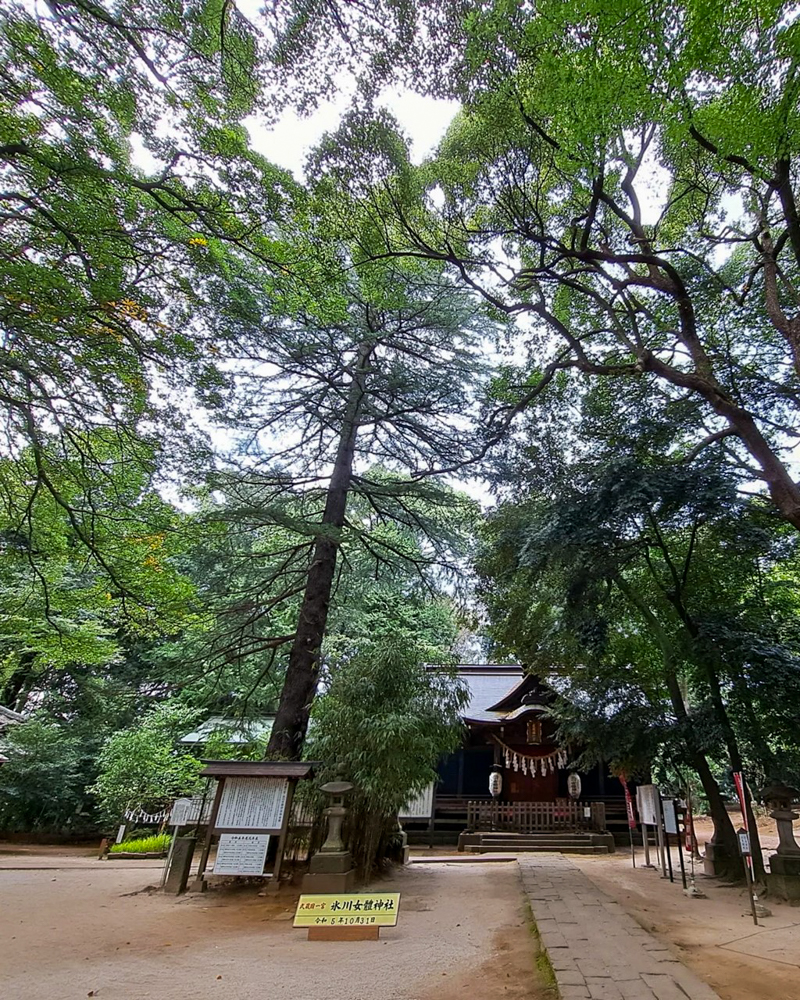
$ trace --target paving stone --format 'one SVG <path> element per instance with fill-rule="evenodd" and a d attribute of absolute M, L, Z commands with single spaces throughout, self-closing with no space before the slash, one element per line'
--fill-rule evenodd
<path fill-rule="evenodd" d="M 673 953 L 625 912 L 619 904 L 594 886 L 586 875 L 563 856 L 526 855 L 518 859 L 524 886 L 542 942 L 555 972 L 562 1000 L 719 1000 L 718 995 L 678 961 Z"/>
<path fill-rule="evenodd" d="M 571 954 L 569 947 L 565 949 L 557 949 L 547 954 L 552 967 L 555 972 L 568 971 L 578 971 L 575 959 Z"/>
<path fill-rule="evenodd" d="M 634 982 L 630 983 L 620 983 L 619 987 L 622 997 L 626 1000 L 655 1000 L 655 995 L 642 979 L 638 979 Z"/>
<path fill-rule="evenodd" d="M 618 967 L 612 967 L 611 972 L 611 977 L 615 983 L 620 984 L 633 981 L 641 982 L 641 973 L 639 970 L 622 965 Z"/>
<path fill-rule="evenodd" d="M 555 970 L 556 978 L 559 986 L 581 986 L 586 985 L 586 981 L 583 975 L 578 970 Z"/>
<path fill-rule="evenodd" d="M 567 939 L 563 934 L 557 931 L 553 932 L 549 931 L 540 934 L 540 938 L 544 947 L 548 950 L 561 948 L 566 949 L 569 947 Z"/>
<path fill-rule="evenodd" d="M 617 985 L 608 979 L 596 980 L 587 980 L 587 984 L 591 1000 L 623 1000 L 623 996 Z"/>
<path fill-rule="evenodd" d="M 683 989 L 677 985 L 673 977 L 666 975 L 652 975 L 644 974 L 642 978 L 647 985 L 652 991 L 658 1000 L 686 1000 L 689 996 L 691 1000 L 695 999 Z"/>
<path fill-rule="evenodd" d="M 583 959 L 578 957 L 576 961 L 581 972 L 585 977 L 602 978 L 611 978 L 611 972 L 608 966 L 605 962 L 599 960 Z"/>

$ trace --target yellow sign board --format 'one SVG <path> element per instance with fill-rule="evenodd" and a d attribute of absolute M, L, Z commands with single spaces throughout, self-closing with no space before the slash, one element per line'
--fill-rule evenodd
<path fill-rule="evenodd" d="M 355 893 L 338 895 L 316 894 L 300 895 L 293 927 L 341 926 L 396 926 L 400 902 L 400 893 Z"/>

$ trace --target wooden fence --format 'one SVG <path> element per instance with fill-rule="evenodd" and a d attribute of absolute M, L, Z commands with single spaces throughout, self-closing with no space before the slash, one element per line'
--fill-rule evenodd
<path fill-rule="evenodd" d="M 581 831 L 604 832 L 606 828 L 605 806 L 604 802 L 578 803 L 567 800 L 552 802 L 526 802 L 506 803 L 484 800 L 469 800 L 467 804 L 467 828 L 471 831 L 511 831 L 525 834 L 558 831 Z"/>

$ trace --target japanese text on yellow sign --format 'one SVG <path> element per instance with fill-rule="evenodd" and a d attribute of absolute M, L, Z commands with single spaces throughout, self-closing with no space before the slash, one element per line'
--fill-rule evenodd
<path fill-rule="evenodd" d="M 361 893 L 357 894 L 328 895 L 320 894 L 300 895 L 294 922 L 294 927 L 335 926 L 396 926 L 400 902 L 400 893 Z"/>

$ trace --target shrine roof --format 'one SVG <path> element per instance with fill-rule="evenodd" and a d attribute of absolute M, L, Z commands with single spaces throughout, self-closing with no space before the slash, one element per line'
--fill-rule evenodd
<path fill-rule="evenodd" d="M 459 665 L 457 669 L 459 677 L 466 683 L 469 693 L 469 701 L 463 712 L 464 719 L 471 721 L 496 721 L 498 717 L 490 711 L 492 707 L 518 685 L 523 678 L 523 668 L 513 665 L 478 664 L 474 665 Z"/>
<path fill-rule="evenodd" d="M 528 713 L 545 711 L 546 707 L 540 696 L 542 685 L 538 678 L 525 672 L 520 665 L 477 664 L 473 665 L 459 665 L 457 669 L 459 677 L 466 683 L 469 691 L 469 701 L 463 712 L 464 721 L 479 723 L 498 723 L 510 721 Z"/>

